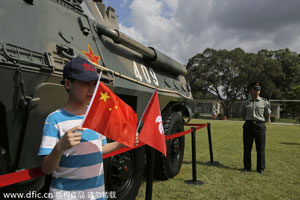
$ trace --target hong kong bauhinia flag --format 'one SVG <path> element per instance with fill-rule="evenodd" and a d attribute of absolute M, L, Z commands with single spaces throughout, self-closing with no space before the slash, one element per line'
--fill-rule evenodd
<path fill-rule="evenodd" d="M 138 138 L 139 140 L 140 141 L 154 148 L 162 153 L 166 156 L 166 147 L 165 138 L 161 115 L 160 108 L 157 91 L 155 90 L 142 117 L 143 126 Z"/>
<path fill-rule="evenodd" d="M 82 124 L 82 128 L 88 128 L 96 131 L 106 136 L 106 137 L 114 140 L 129 147 L 134 147 L 136 140 L 137 118 L 136 114 L 132 108 L 124 102 L 103 83 L 99 82 L 96 87 L 95 92 L 91 101 L 89 107 Z"/>

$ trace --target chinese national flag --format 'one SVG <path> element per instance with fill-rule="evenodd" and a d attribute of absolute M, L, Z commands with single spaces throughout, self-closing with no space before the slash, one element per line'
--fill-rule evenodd
<path fill-rule="evenodd" d="M 129 147 L 134 147 L 136 140 L 137 118 L 136 114 L 131 107 L 124 102 L 105 85 L 104 83 L 100 82 L 97 86 L 94 94 L 83 122 L 82 127 L 91 129 L 96 131 L 106 136 L 106 137 L 114 140 Z"/>
<path fill-rule="evenodd" d="M 164 131 L 163 127 L 162 120 L 159 103 L 157 91 L 155 90 L 150 101 L 149 102 L 147 107 L 141 120 L 142 120 L 143 124 L 144 124 L 141 131 L 139 135 L 139 141 L 140 141 L 156 149 L 162 153 L 166 156 L 166 147 Z"/>

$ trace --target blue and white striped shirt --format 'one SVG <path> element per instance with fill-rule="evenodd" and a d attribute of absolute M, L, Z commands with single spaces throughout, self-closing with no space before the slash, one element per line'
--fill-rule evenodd
<path fill-rule="evenodd" d="M 82 133 L 82 137 L 80 144 L 64 151 L 58 167 L 52 174 L 52 181 L 50 187 L 50 192 L 56 197 L 53 199 L 105 199 L 104 177 L 104 173 L 102 155 L 102 147 L 106 142 L 106 137 L 90 129 L 86 129 Z M 52 150 L 61 137 L 62 138 L 66 131 L 80 124 L 84 117 L 84 116 L 73 115 L 62 109 L 58 109 L 47 117 L 44 127 L 42 141 L 38 155 L 42 156 L 50 154 Z"/>

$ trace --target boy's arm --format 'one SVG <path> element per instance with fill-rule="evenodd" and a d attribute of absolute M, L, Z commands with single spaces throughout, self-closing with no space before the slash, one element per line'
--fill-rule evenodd
<path fill-rule="evenodd" d="M 49 155 L 45 156 L 42 162 L 41 168 L 42 168 L 43 173 L 47 174 L 47 175 L 51 174 L 54 170 L 58 168 L 59 164 L 62 154 L 62 152 L 58 150 L 57 145 L 56 145 Z"/>
<path fill-rule="evenodd" d="M 59 163 L 60 161 L 64 150 L 68 149 L 79 144 L 81 139 L 81 133 L 79 132 L 74 132 L 78 130 L 83 131 L 84 131 L 84 129 L 78 126 L 75 127 L 67 131 L 65 134 L 59 141 L 55 146 L 49 155 L 45 156 L 42 162 L 42 171 L 46 174 L 51 174 L 53 171 L 59 167 Z"/>
<path fill-rule="evenodd" d="M 104 145 L 103 144 L 102 152 L 103 150 L 103 155 L 107 154 L 123 147 L 128 147 L 118 142 L 111 142 L 113 143 L 108 143 Z"/>
<path fill-rule="evenodd" d="M 103 146 L 102 151 L 103 155 L 107 154 L 123 147 L 127 147 L 127 146 L 122 144 L 118 142 L 111 142 L 113 143 L 108 143 L 104 145 Z M 136 133 L 136 137 L 135 146 L 139 145 L 138 144 L 138 137 L 139 133 L 137 131 Z"/>

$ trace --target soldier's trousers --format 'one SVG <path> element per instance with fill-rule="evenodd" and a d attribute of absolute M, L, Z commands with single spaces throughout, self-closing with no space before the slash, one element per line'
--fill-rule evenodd
<path fill-rule="evenodd" d="M 266 136 L 266 128 L 265 123 L 254 123 L 250 121 L 246 121 L 243 126 L 243 136 L 244 152 L 244 156 L 243 160 L 244 164 L 244 168 L 248 170 L 251 170 L 251 154 L 253 143 L 253 141 L 255 141 L 257 154 L 257 171 L 266 169 L 265 168 L 265 156 Z"/>

